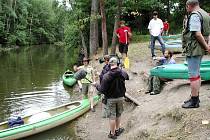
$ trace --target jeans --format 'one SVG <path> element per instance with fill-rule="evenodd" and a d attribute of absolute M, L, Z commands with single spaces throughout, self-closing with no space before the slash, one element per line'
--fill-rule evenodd
<path fill-rule="evenodd" d="M 155 55 L 154 50 L 155 45 L 155 41 L 158 40 L 158 41 L 161 45 L 161 48 L 163 49 L 161 49 L 164 56 L 165 49 L 165 45 L 163 40 L 161 36 L 162 35 L 154 36 L 151 35 L 151 44 L 150 45 L 152 57 L 156 56 Z"/>

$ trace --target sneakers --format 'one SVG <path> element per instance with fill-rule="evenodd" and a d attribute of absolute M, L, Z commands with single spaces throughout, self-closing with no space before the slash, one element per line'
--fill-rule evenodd
<path fill-rule="evenodd" d="M 156 60 L 156 55 L 153 55 L 152 58 L 154 60 Z"/>
<path fill-rule="evenodd" d="M 191 97 L 189 99 L 184 101 L 184 103 L 190 102 L 192 100 Z M 200 99 L 198 99 L 199 104 L 200 103 Z"/>
<path fill-rule="evenodd" d="M 191 101 L 191 98 L 184 101 L 185 105 L 186 103 Z"/>
<path fill-rule="evenodd" d="M 115 129 L 115 134 L 111 134 L 111 130 L 109 133 L 108 138 L 113 139 L 117 139 L 117 136 L 119 136 L 123 133 L 125 129 L 124 128 L 120 128 L 116 130 Z"/>
<path fill-rule="evenodd" d="M 160 93 L 158 92 L 152 92 L 154 91 L 150 92 L 150 95 L 156 95 Z"/>
<path fill-rule="evenodd" d="M 150 90 L 146 90 L 145 93 L 146 94 L 150 93 L 151 91 Z"/>
<path fill-rule="evenodd" d="M 199 101 L 200 103 L 199 97 L 190 97 L 192 98 L 187 101 L 185 101 L 185 102 L 182 106 L 182 108 L 198 108 L 199 106 Z"/>
<path fill-rule="evenodd" d="M 95 112 L 95 108 L 91 108 L 91 111 L 94 112 Z"/>
<path fill-rule="evenodd" d="M 108 138 L 113 139 L 117 139 L 117 138 L 116 134 L 111 134 L 111 130 L 108 136 Z"/>
<path fill-rule="evenodd" d="M 156 56 L 153 56 L 152 58 L 153 60 L 157 60 Z"/>
<path fill-rule="evenodd" d="M 124 131 L 126 129 L 122 128 L 118 128 L 120 129 L 115 130 L 115 134 L 116 136 L 120 136 Z"/>

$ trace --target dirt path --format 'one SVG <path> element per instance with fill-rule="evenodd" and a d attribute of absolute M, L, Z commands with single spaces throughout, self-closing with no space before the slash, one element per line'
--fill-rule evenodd
<path fill-rule="evenodd" d="M 201 120 L 206 120 L 210 121 L 210 104 L 209 100 L 210 86 L 210 82 L 202 82 L 202 86 L 200 92 L 201 107 L 197 109 L 182 109 L 181 106 L 184 100 L 188 98 L 190 93 L 190 89 L 188 80 L 175 80 L 165 85 L 161 93 L 162 94 L 154 95 L 152 96 L 144 93 L 146 85 L 145 79 L 144 72 L 149 72 L 150 67 L 153 67 L 153 63 L 150 56 L 150 51 L 148 47 L 147 48 L 148 43 L 143 44 L 130 44 L 129 56 L 131 63 L 131 67 L 128 71 L 130 76 L 130 80 L 126 83 L 127 87 L 127 93 L 140 102 L 140 106 L 136 107 L 128 105 L 125 106 L 126 108 L 124 113 L 122 117 L 123 118 L 122 123 L 126 130 L 124 134 L 117 139 L 124 140 L 194 140 L 210 140 L 210 125 L 203 125 Z M 77 133 L 80 139 L 89 140 L 107 140 L 107 136 L 109 129 L 108 123 L 108 119 L 102 118 L 102 106 L 100 102 L 96 107 L 96 113 L 89 112 L 77 122 Z M 185 59 L 180 55 L 176 55 L 176 61 L 181 64 Z M 203 59 L 209 59 L 210 57 L 208 56 Z M 157 54 L 161 52 L 158 50 Z M 97 67 L 101 67 L 102 67 L 98 65 Z"/>

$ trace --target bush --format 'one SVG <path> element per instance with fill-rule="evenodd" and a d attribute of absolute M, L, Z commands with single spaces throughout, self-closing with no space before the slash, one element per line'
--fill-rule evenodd
<path fill-rule="evenodd" d="M 132 38 L 132 43 L 143 42 L 148 42 L 150 39 L 150 35 L 139 35 L 135 33 L 133 33 Z"/>

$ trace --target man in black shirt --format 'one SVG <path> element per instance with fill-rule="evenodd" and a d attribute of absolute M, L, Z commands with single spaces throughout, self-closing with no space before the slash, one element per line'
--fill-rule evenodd
<path fill-rule="evenodd" d="M 123 111 L 123 102 L 126 90 L 125 84 L 125 80 L 129 80 L 129 77 L 127 73 L 118 67 L 117 62 L 118 64 L 118 62 L 117 58 L 113 57 L 109 60 L 110 67 L 111 65 L 111 70 L 104 74 L 103 78 L 100 84 L 100 85 L 95 83 L 92 85 L 95 85 L 97 90 L 106 96 L 107 100 L 107 104 L 108 114 L 107 114 L 109 118 L 110 132 L 108 136 L 108 137 L 112 139 L 116 139 L 124 130 L 124 128 L 121 128 L 120 125 L 121 115 Z"/>

